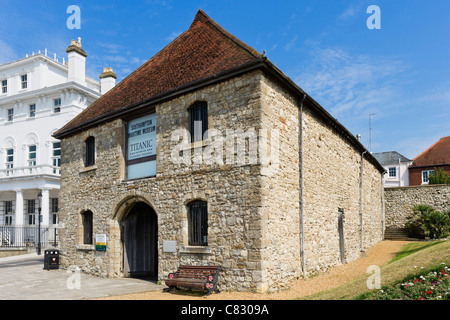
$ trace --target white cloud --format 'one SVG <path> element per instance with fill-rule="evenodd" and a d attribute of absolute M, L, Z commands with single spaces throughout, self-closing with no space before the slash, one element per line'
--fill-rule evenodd
<path fill-rule="evenodd" d="M 0 65 L 3 64 L 16 60 L 20 58 L 13 48 L 4 41 L 1 38 L 0 41 L 0 49 L 1 47 L 0 54 Z"/>
<path fill-rule="evenodd" d="M 316 47 L 311 50 L 312 60 L 305 62 L 306 66 L 298 73 L 294 79 L 297 83 L 335 116 L 339 117 L 354 116 L 358 114 L 368 114 L 371 108 L 381 109 L 387 106 L 388 101 L 396 100 L 397 93 L 395 86 L 399 79 L 404 79 L 407 68 L 403 62 L 394 58 L 374 57 L 363 55 L 353 55 L 340 48 L 323 48 Z"/>
<path fill-rule="evenodd" d="M 183 33 L 181 32 L 174 32 L 176 31 L 172 32 L 169 36 L 165 38 L 165 40 L 170 42 L 176 38 Z"/>
<path fill-rule="evenodd" d="M 293 37 L 284 47 L 284 48 L 286 51 L 290 51 L 293 47 L 294 49 L 295 44 L 297 40 L 298 36 L 297 35 Z"/>

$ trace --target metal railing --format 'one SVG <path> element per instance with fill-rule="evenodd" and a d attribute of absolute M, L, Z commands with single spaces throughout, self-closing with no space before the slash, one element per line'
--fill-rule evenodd
<path fill-rule="evenodd" d="M 16 226 L 8 225 L 0 225 L 0 249 L 11 248 L 23 248 L 38 247 L 39 239 L 42 248 L 53 246 L 57 246 L 58 242 L 57 227 L 50 226 L 40 227 L 40 238 L 39 235 L 39 226 L 37 225 Z"/>
<path fill-rule="evenodd" d="M 55 53 L 50 52 L 46 47 L 44 50 L 39 50 L 36 52 L 32 52 L 31 56 L 38 54 L 42 54 L 50 58 L 53 58 L 53 60 L 63 65 L 66 65 L 66 58 L 64 57 L 59 56 Z M 30 56 L 29 54 L 26 54 L 26 57 Z"/>

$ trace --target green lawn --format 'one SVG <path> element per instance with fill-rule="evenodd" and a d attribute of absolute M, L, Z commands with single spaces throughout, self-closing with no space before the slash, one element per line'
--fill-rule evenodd
<path fill-rule="evenodd" d="M 406 245 L 397 255 L 394 259 L 385 266 L 380 268 L 381 282 L 381 286 L 388 286 L 401 281 L 406 277 L 419 274 L 421 271 L 437 267 L 442 263 L 450 264 L 450 240 L 444 241 L 416 242 Z M 306 300 L 347 300 L 356 299 L 370 291 L 367 286 L 367 281 L 370 274 L 365 274 L 337 288 L 322 292 L 302 298 Z"/>

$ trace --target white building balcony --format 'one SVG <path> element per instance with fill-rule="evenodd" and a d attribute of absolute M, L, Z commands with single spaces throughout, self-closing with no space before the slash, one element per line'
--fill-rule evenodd
<path fill-rule="evenodd" d="M 38 165 L 34 166 L 29 166 L 13 168 L 3 169 L 0 170 L 0 179 L 23 178 L 28 178 L 46 175 L 50 176 L 59 177 L 61 172 L 60 167 L 49 165 Z"/>

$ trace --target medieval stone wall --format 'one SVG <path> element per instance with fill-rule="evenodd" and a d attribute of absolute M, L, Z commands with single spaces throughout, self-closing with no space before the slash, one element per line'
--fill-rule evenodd
<path fill-rule="evenodd" d="M 385 210 L 386 228 L 403 228 L 408 216 L 409 216 L 413 213 L 412 209 L 415 205 L 422 204 L 426 204 L 430 205 L 439 211 L 450 210 L 450 185 L 423 185 L 419 186 L 399 187 L 385 188 Z"/>
<path fill-rule="evenodd" d="M 223 267 L 221 274 L 221 289 L 260 291 L 261 269 L 261 219 L 260 170 L 258 164 L 247 161 L 237 165 L 227 164 L 225 154 L 223 164 L 217 163 L 207 164 L 203 161 L 194 164 L 195 157 L 202 156 L 207 146 L 189 144 L 179 150 L 191 152 L 191 165 L 174 163 L 171 152 L 181 143 L 171 135 L 180 128 L 188 128 L 188 108 L 194 101 L 203 100 L 208 102 L 208 126 L 223 133 L 227 130 L 260 128 L 259 95 L 260 72 L 256 72 L 199 90 L 156 106 L 157 124 L 157 177 L 125 181 L 123 141 L 124 124 L 122 120 L 112 121 L 82 133 L 64 139 L 62 143 L 62 187 L 60 216 L 62 253 L 61 261 L 64 266 L 76 265 L 86 272 L 101 276 L 117 277 L 122 275 L 123 252 L 120 233 L 120 221 L 135 201 L 147 202 L 156 211 L 158 218 L 158 278 L 163 280 L 181 264 L 217 264 Z M 197 198 L 208 202 L 208 246 L 204 248 L 188 246 L 187 231 L 187 204 Z M 108 237 L 107 252 L 97 252 L 90 246 L 81 245 L 81 213 L 87 210 L 93 211 L 94 234 L 103 233 Z M 84 139 L 93 135 L 96 140 L 96 164 L 94 168 L 84 168 Z M 177 240 L 177 253 L 162 252 L 163 240 Z"/>
<path fill-rule="evenodd" d="M 145 202 L 155 210 L 158 218 L 158 279 L 163 280 L 181 264 L 214 264 L 222 266 L 220 285 L 221 290 L 255 291 L 273 291 L 286 288 L 292 280 L 302 275 L 300 218 L 299 145 L 299 105 L 291 95 L 259 71 L 255 71 L 181 96 L 156 106 L 157 132 L 157 169 L 155 177 L 131 180 L 126 180 L 124 153 L 124 121 L 119 119 L 105 123 L 81 133 L 62 139 L 62 168 L 60 202 L 60 215 L 61 263 L 65 268 L 75 264 L 85 272 L 104 277 L 121 277 L 123 273 L 123 246 L 121 232 L 121 222 L 135 202 Z M 361 154 L 319 117 L 305 107 L 303 114 L 304 168 L 304 212 L 305 262 L 308 273 L 324 270 L 339 263 L 339 243 L 337 225 L 338 210 L 343 208 L 345 216 L 345 251 L 347 262 L 359 258 L 360 238 L 360 178 Z M 367 159 L 364 163 L 363 192 L 363 248 L 367 249 L 381 239 L 381 175 Z M 188 107 L 198 100 L 208 102 L 208 120 L 211 140 L 203 143 L 180 145 L 179 130 L 189 128 Z M 193 247 L 188 245 L 187 204 L 197 198 L 208 202 L 208 247 Z M 82 212 L 93 211 L 94 234 L 107 234 L 107 252 L 96 251 L 93 245 L 82 245 Z M 96 143 L 96 165 L 89 168 L 84 167 L 84 140 L 94 135 Z M 236 134 L 244 133 L 245 139 L 233 139 L 233 144 L 216 144 L 230 132 Z M 177 241 L 176 252 L 164 252 L 162 243 L 166 240 Z M 183 161 L 174 161 L 174 155 L 190 153 Z M 257 162 L 254 161 L 254 137 L 258 143 Z M 213 162 L 204 161 L 204 154 L 213 154 Z M 265 149 L 266 157 L 260 155 Z M 267 144 L 259 145 L 265 139 Z"/>

